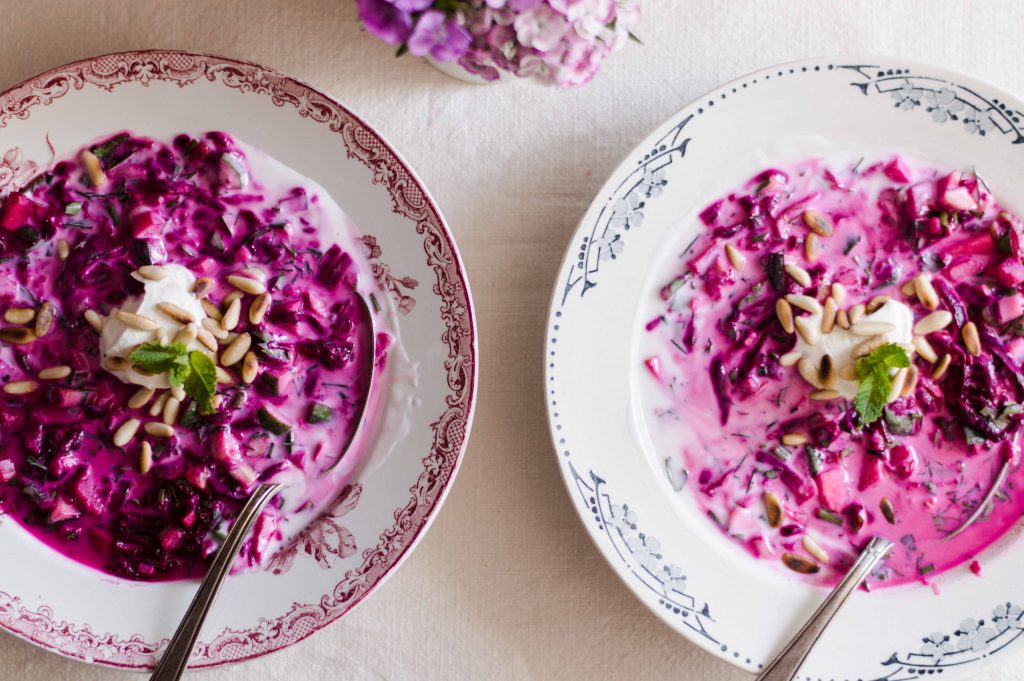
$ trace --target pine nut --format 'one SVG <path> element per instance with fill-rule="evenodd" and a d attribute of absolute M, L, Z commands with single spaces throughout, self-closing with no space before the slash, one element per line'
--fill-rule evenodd
<path fill-rule="evenodd" d="M 24 380 L 7 383 L 3 387 L 3 392 L 10 395 L 26 395 L 34 392 L 39 388 L 39 384 L 37 382 L 30 380 Z"/>
<path fill-rule="evenodd" d="M 821 363 L 819 369 L 819 375 L 824 389 L 835 389 L 838 376 L 832 356 L 829 354 L 824 354 L 821 359 Z"/>
<path fill-rule="evenodd" d="M 106 182 L 106 178 L 99 159 L 95 154 L 88 150 L 83 150 L 80 155 L 80 160 L 84 169 L 90 185 L 94 188 L 102 187 Z"/>
<path fill-rule="evenodd" d="M 234 287 L 246 293 L 254 295 L 259 295 L 266 292 L 266 287 L 264 283 L 255 279 L 239 275 L 227 275 L 227 281 Z"/>
<path fill-rule="evenodd" d="M 738 270 L 743 268 L 746 263 L 746 258 L 742 253 L 731 244 L 725 244 L 725 253 L 728 260 L 734 269 Z"/>
<path fill-rule="evenodd" d="M 111 356 L 106 359 L 104 366 L 109 371 L 116 372 L 125 371 L 130 368 L 130 363 L 126 358 L 118 356 Z"/>
<path fill-rule="evenodd" d="M 881 335 L 877 335 L 870 338 L 853 349 L 852 354 L 853 358 L 858 358 L 869 355 L 872 352 L 886 343 L 886 337 Z"/>
<path fill-rule="evenodd" d="M 138 268 L 137 272 L 142 278 L 154 281 L 165 279 L 169 274 L 167 270 L 161 266 L 147 265 Z"/>
<path fill-rule="evenodd" d="M 805 358 L 801 358 L 797 363 L 797 369 L 803 379 L 812 386 L 820 390 L 823 387 L 821 381 L 818 367 L 815 367 L 811 361 Z"/>
<path fill-rule="evenodd" d="M 866 312 L 869 314 L 873 313 L 886 304 L 891 298 L 891 296 L 885 295 L 878 295 L 871 299 L 866 306 Z"/>
<path fill-rule="evenodd" d="M 766 512 L 766 519 L 771 527 L 779 527 L 783 519 L 782 505 L 777 495 L 767 490 L 763 496 Z"/>
<path fill-rule="evenodd" d="M 793 306 L 808 312 L 814 314 L 822 311 L 822 307 L 817 300 L 807 295 L 793 294 L 788 294 L 784 298 Z"/>
<path fill-rule="evenodd" d="M 935 365 L 931 373 L 931 378 L 936 381 L 942 378 L 951 364 L 952 357 L 948 354 L 944 354 Z"/>
<path fill-rule="evenodd" d="M 4 320 L 11 324 L 22 325 L 26 325 L 30 323 L 34 320 L 36 313 L 34 309 L 30 308 L 10 308 L 4 312 Z"/>
<path fill-rule="evenodd" d="M 61 261 L 66 261 L 70 254 L 70 245 L 67 240 L 62 238 L 58 240 L 57 244 L 57 248 L 58 256 Z"/>
<path fill-rule="evenodd" d="M 271 297 L 269 293 L 265 293 L 258 296 L 250 306 L 249 313 L 249 320 L 251 324 L 258 325 L 262 323 L 271 305 Z"/>
<path fill-rule="evenodd" d="M 809 345 L 816 345 L 820 338 L 820 332 L 818 328 L 810 322 L 808 317 L 798 317 L 794 319 L 794 325 L 796 330 L 802 339 Z"/>
<path fill-rule="evenodd" d="M 193 314 L 187 310 L 173 303 L 163 302 L 157 305 L 158 310 L 178 322 L 184 324 L 195 323 L 195 318 Z"/>
<path fill-rule="evenodd" d="M 51 328 L 56 314 L 56 310 L 52 303 L 46 300 L 41 306 L 36 316 L 34 328 L 34 333 L 37 338 L 41 338 L 45 336 Z"/>
<path fill-rule="evenodd" d="M 848 316 L 851 326 L 857 323 L 864 316 L 866 308 L 865 304 L 857 304 L 849 309 Z"/>
<path fill-rule="evenodd" d="M 186 325 L 180 330 L 178 331 L 173 340 L 174 342 L 181 343 L 187 347 L 193 343 L 196 339 L 198 334 L 198 328 L 194 322 Z"/>
<path fill-rule="evenodd" d="M 926 335 L 942 329 L 949 325 L 953 321 L 953 316 L 949 311 L 943 310 L 939 310 L 930 313 L 918 321 L 913 328 L 914 333 L 920 335 Z"/>
<path fill-rule="evenodd" d="M 195 296 L 200 299 L 204 298 L 211 293 L 215 285 L 212 279 L 208 277 L 199 277 L 193 286 L 192 291 Z"/>
<path fill-rule="evenodd" d="M 115 433 L 113 437 L 113 444 L 118 447 L 123 447 L 135 437 L 141 424 L 139 420 L 133 418 L 124 422 Z"/>
<path fill-rule="evenodd" d="M 215 410 L 219 408 L 223 402 L 224 398 L 222 395 L 214 395 L 211 399 L 211 404 Z"/>
<path fill-rule="evenodd" d="M 255 353 L 250 351 L 245 354 L 242 369 L 242 379 L 244 384 L 251 384 L 257 377 L 259 369 L 259 364 Z"/>
<path fill-rule="evenodd" d="M 71 375 L 72 371 L 71 366 L 62 365 L 58 365 L 41 370 L 38 374 L 38 378 L 42 380 L 60 380 L 66 378 Z"/>
<path fill-rule="evenodd" d="M 161 414 L 164 406 L 166 402 L 169 398 L 169 394 L 165 392 L 162 392 L 153 403 L 150 407 L 148 414 L 152 417 L 155 417 Z"/>
<path fill-rule="evenodd" d="M 916 294 L 921 303 L 926 309 L 935 310 L 939 304 L 938 296 L 931 282 L 930 277 L 923 273 L 914 278 L 914 282 Z"/>
<path fill-rule="evenodd" d="M 169 390 L 171 396 L 168 400 L 172 399 L 176 399 L 180 402 L 185 400 L 186 394 L 182 386 L 177 386 L 171 385 Z"/>
<path fill-rule="evenodd" d="M 162 413 L 162 419 L 163 423 L 173 426 L 177 421 L 181 403 L 179 399 L 172 397 L 166 401 Z"/>
<path fill-rule="evenodd" d="M 794 332 L 794 322 L 792 308 L 788 302 L 783 298 L 779 298 L 776 302 L 775 308 L 778 319 L 784 331 L 790 334 Z"/>
<path fill-rule="evenodd" d="M 221 303 L 221 307 L 226 310 L 235 300 L 240 300 L 244 294 L 239 290 L 233 290 L 225 296 Z"/>
<path fill-rule="evenodd" d="M 804 287 L 809 287 L 812 282 L 810 274 L 803 268 L 797 265 L 790 263 L 784 264 L 784 269 L 795 282 Z"/>
<path fill-rule="evenodd" d="M 847 364 L 839 370 L 839 377 L 848 381 L 856 381 L 859 377 L 854 364 Z"/>
<path fill-rule="evenodd" d="M 144 316 L 122 310 L 118 310 L 115 314 L 116 318 L 127 326 L 136 330 L 149 331 L 154 331 L 160 327 L 154 320 Z"/>
<path fill-rule="evenodd" d="M 813 401 L 830 401 L 838 398 L 842 395 L 835 390 L 825 389 L 810 392 L 809 398 Z"/>
<path fill-rule="evenodd" d="M 869 321 L 861 321 L 852 325 L 850 331 L 853 334 L 859 336 L 872 336 L 889 333 L 895 330 L 895 325 L 889 322 Z"/>
<path fill-rule="evenodd" d="M 148 403 L 153 397 L 155 393 L 155 389 L 143 387 L 131 396 L 127 403 L 128 407 L 132 409 L 139 409 Z"/>
<path fill-rule="evenodd" d="M 782 554 L 781 559 L 785 566 L 795 572 L 802 574 L 817 574 L 820 570 L 819 566 L 812 561 L 796 554 L 787 552 Z"/>
<path fill-rule="evenodd" d="M 838 311 L 836 301 L 831 297 L 827 298 L 823 307 L 822 321 L 822 325 L 821 329 L 823 334 L 828 334 L 832 332 L 836 323 Z"/>
<path fill-rule="evenodd" d="M 823 564 L 828 564 L 830 560 L 829 556 L 813 538 L 809 534 L 804 534 L 802 538 L 802 543 L 804 548 L 810 555 Z"/>
<path fill-rule="evenodd" d="M 981 352 L 981 348 L 980 339 L 976 324 L 970 321 L 963 325 L 961 332 L 964 344 L 968 352 L 975 357 L 979 356 Z"/>
<path fill-rule="evenodd" d="M 839 309 L 836 314 L 836 322 L 843 330 L 848 330 L 851 326 L 847 311 L 848 310 L 843 309 Z"/>
<path fill-rule="evenodd" d="M 914 348 L 919 355 L 928 362 L 934 364 L 938 358 L 937 354 L 925 337 L 917 335 L 913 337 L 912 343 Z"/>
<path fill-rule="evenodd" d="M 139 473 L 145 475 L 150 471 L 152 467 L 153 451 L 151 445 L 146 441 L 143 442 L 140 448 L 138 467 Z"/>
<path fill-rule="evenodd" d="M 846 290 L 843 284 L 834 281 L 831 286 L 831 290 L 832 296 L 835 300 L 837 306 L 841 306 L 846 301 Z"/>
<path fill-rule="evenodd" d="M 235 385 L 235 380 L 232 374 L 220 366 L 216 366 L 216 383 L 222 385 Z"/>
<path fill-rule="evenodd" d="M 88 309 L 82 314 L 91 327 L 98 333 L 102 333 L 105 323 L 104 318 L 95 311 L 91 309 Z"/>
<path fill-rule="evenodd" d="M 899 398 L 905 385 L 908 373 L 908 368 L 900 368 L 892 378 L 890 390 L 887 400 L 887 403 L 891 402 Z"/>
<path fill-rule="evenodd" d="M 174 430 L 171 426 L 161 422 L 147 422 L 144 427 L 146 433 L 154 437 L 160 437 L 167 438 L 173 436 Z"/>
<path fill-rule="evenodd" d="M 211 318 L 204 318 L 201 323 L 202 327 L 207 331 L 215 338 L 219 340 L 223 340 L 227 337 L 228 333 L 222 326 L 221 323 Z"/>
<path fill-rule="evenodd" d="M 810 440 L 804 433 L 794 432 L 787 433 L 782 436 L 781 441 L 783 445 L 792 446 L 798 446 L 806 443 Z"/>
<path fill-rule="evenodd" d="M 779 359 L 780 365 L 784 367 L 790 367 L 796 365 L 796 364 L 802 356 L 800 352 L 794 351 L 782 355 Z"/>
<path fill-rule="evenodd" d="M 218 349 L 217 341 L 211 333 L 205 327 L 197 327 L 197 340 L 212 352 L 216 352 Z"/>
<path fill-rule="evenodd" d="M 814 233 L 822 237 L 828 237 L 832 235 L 833 231 L 833 226 L 830 220 L 825 215 L 815 210 L 809 209 L 804 211 L 803 215 L 803 219 L 807 227 Z"/>
<path fill-rule="evenodd" d="M 237 339 L 240 334 L 235 332 L 227 332 L 223 339 L 219 339 L 222 346 L 226 346 L 231 344 Z"/>
<path fill-rule="evenodd" d="M 225 312 L 221 321 L 221 326 L 225 332 L 232 331 L 236 328 L 240 320 L 241 308 L 241 303 L 240 299 L 236 299 L 229 304 Z"/>
<path fill-rule="evenodd" d="M 916 287 L 913 279 L 908 281 L 901 286 L 901 292 L 906 296 L 912 298 L 916 298 Z"/>
<path fill-rule="evenodd" d="M 200 302 L 204 310 L 208 316 L 218 321 L 222 319 L 222 314 L 219 308 L 213 302 L 206 298 L 202 298 Z"/>
<path fill-rule="evenodd" d="M 244 356 L 250 349 L 252 340 L 250 334 L 246 333 L 241 335 L 233 342 L 232 342 L 222 354 L 220 360 L 220 364 L 224 366 L 232 366 L 242 360 Z"/>
<path fill-rule="evenodd" d="M 819 237 L 813 232 L 806 236 L 804 245 L 805 257 L 808 262 L 813 263 L 817 261 L 821 252 L 821 247 Z"/>
<path fill-rule="evenodd" d="M 912 364 L 907 371 L 908 371 L 905 383 L 900 393 L 900 397 L 905 398 L 911 396 L 915 392 L 920 376 L 920 372 L 916 365 Z"/>
<path fill-rule="evenodd" d="M 36 337 L 32 329 L 21 327 L 0 328 L 0 341 L 18 345 L 24 345 L 35 341 Z"/>

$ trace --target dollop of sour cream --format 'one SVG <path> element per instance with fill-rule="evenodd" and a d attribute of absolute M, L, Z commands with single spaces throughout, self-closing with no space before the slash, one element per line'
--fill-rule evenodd
<path fill-rule="evenodd" d="M 162 279 L 152 280 L 144 278 L 136 273 L 131 275 L 144 285 L 143 295 L 127 299 L 119 309 L 152 319 L 159 327 L 154 331 L 145 331 L 129 327 L 113 313 L 105 320 L 100 341 L 100 349 L 103 366 L 123 382 L 155 389 L 166 389 L 170 387 L 167 374 L 148 375 L 137 372 L 133 368 L 117 371 L 109 369 L 107 361 L 110 357 L 128 357 L 139 344 L 150 342 L 169 343 L 183 327 L 182 323 L 173 319 L 157 308 L 160 303 L 172 303 L 190 312 L 198 324 L 207 317 L 201 303 L 192 292 L 196 277 L 186 268 L 179 265 L 167 264 L 161 266 L 166 274 Z M 188 346 L 191 351 L 197 349 L 211 354 L 200 342 L 194 341 Z"/>
<path fill-rule="evenodd" d="M 834 365 L 839 369 L 855 362 L 852 353 L 857 346 L 869 339 L 842 328 L 837 324 L 831 333 L 822 335 L 816 344 L 810 345 L 798 334 L 795 350 L 810 361 L 815 366 L 820 366 L 822 357 L 826 354 L 831 355 Z M 887 322 L 896 327 L 883 335 L 887 342 L 909 345 L 912 339 L 914 321 L 912 312 L 908 306 L 895 300 L 889 300 L 876 311 L 861 318 L 860 322 Z M 858 382 L 839 377 L 835 389 L 847 399 L 853 399 L 857 394 Z M 815 328 L 820 328 L 823 312 L 819 311 L 809 314 L 808 319 Z"/>

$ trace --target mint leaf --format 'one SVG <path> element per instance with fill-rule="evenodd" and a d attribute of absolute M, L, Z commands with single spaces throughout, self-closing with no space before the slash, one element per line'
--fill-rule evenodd
<path fill-rule="evenodd" d="M 189 353 L 188 357 L 190 370 L 184 380 L 184 388 L 186 393 L 195 400 L 201 414 L 210 414 L 215 411 L 212 404 L 212 399 L 215 392 L 216 380 L 216 368 L 212 360 L 201 351 L 196 350 Z"/>
<path fill-rule="evenodd" d="M 183 387 L 192 371 L 192 368 L 187 355 L 183 355 L 175 359 L 169 370 L 169 381 L 172 386 L 177 387 Z"/>
<path fill-rule="evenodd" d="M 170 371 L 176 360 L 187 353 L 187 349 L 183 343 L 172 343 L 166 346 L 155 342 L 141 344 L 136 350 L 132 352 L 129 358 L 134 368 L 153 373 L 164 373 Z"/>
<path fill-rule="evenodd" d="M 904 349 L 892 343 L 887 343 L 866 356 L 858 359 L 856 363 L 856 369 L 859 380 L 858 391 L 854 401 L 854 406 L 863 424 L 871 423 L 881 417 L 892 387 L 892 379 L 889 373 L 892 368 L 910 367 L 909 357 Z"/>

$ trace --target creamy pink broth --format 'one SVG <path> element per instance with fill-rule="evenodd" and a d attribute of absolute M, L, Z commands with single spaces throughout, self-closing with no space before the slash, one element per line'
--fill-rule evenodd
<path fill-rule="evenodd" d="M 645 325 L 663 349 L 646 357 L 644 374 L 661 386 L 663 405 L 656 410 L 654 426 L 677 435 L 678 449 L 668 453 L 688 474 L 686 485 L 701 514 L 753 556 L 783 567 L 787 553 L 814 566 L 807 579 L 823 584 L 837 582 L 872 534 L 888 537 L 896 546 L 868 583 L 876 587 L 924 581 L 959 565 L 980 575 L 980 553 L 1018 523 L 1024 510 L 1024 474 L 1019 466 L 1020 405 L 1024 391 L 1018 363 L 1024 355 L 1021 296 L 1020 219 L 1003 209 L 974 172 L 954 173 L 894 158 L 837 165 L 812 158 L 784 168 L 767 170 L 702 211 L 703 232 L 688 248 L 677 276 L 663 283 L 664 313 Z M 916 321 L 930 312 L 900 288 L 921 272 L 931 273 L 943 309 L 954 313 L 952 325 L 926 336 L 939 355 L 951 354 L 951 366 L 939 380 L 929 378 L 934 366 L 916 354 L 911 356 L 921 375 L 913 394 L 889 404 L 890 414 L 864 428 L 850 400 L 810 401 L 814 388 L 778 359 L 796 346 L 796 336 L 783 331 L 774 302 L 786 293 L 804 293 L 824 303 L 834 281 L 846 287 L 845 309 L 884 294 L 909 306 Z M 1008 478 L 984 516 L 960 536 L 945 540 L 985 495 L 1005 457 L 1014 462 Z M 826 215 L 834 226 L 833 235 L 821 238 L 821 257 L 809 263 L 803 243 L 810 232 L 803 217 L 807 208 Z M 813 281 L 807 288 L 775 269 L 775 286 L 769 272 L 771 253 L 806 269 Z M 804 433 L 820 459 L 820 471 L 814 472 L 805 446 L 778 448 L 784 433 Z M 981 355 L 967 354 L 959 330 L 969 318 L 981 329 Z M 782 500 L 782 521 L 775 528 L 767 521 L 766 491 Z M 723 249 L 728 242 L 744 256 L 745 264 L 733 268 Z M 812 555 L 803 544 L 806 534 L 827 554 L 828 563 Z M 883 499 L 892 505 L 892 523 L 882 513 Z"/>

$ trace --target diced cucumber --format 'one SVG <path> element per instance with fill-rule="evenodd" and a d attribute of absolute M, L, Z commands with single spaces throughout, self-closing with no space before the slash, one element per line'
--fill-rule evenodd
<path fill-rule="evenodd" d="M 291 431 L 292 425 L 271 409 L 267 407 L 263 407 L 258 410 L 257 416 L 261 426 L 273 434 L 281 435 Z"/>
<path fill-rule="evenodd" d="M 333 411 L 328 407 L 319 403 L 314 403 L 311 408 L 307 420 L 308 423 L 313 424 L 322 423 L 333 419 Z"/>

